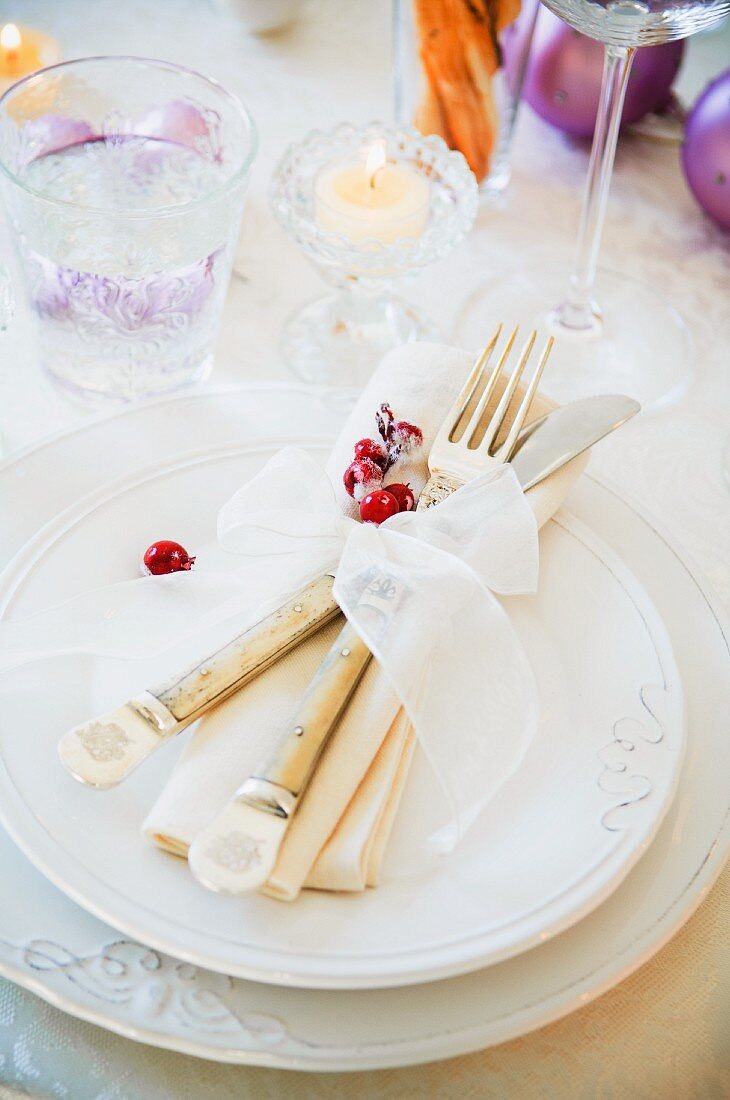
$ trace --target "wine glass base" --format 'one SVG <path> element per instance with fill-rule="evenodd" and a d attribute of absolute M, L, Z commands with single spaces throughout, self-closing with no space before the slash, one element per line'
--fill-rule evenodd
<path fill-rule="evenodd" d="M 547 262 L 493 277 L 468 298 L 457 319 L 458 342 L 472 350 L 484 345 L 499 320 L 509 327 L 519 323 L 524 332 L 537 327 L 539 337 L 556 336 L 556 344 L 541 386 L 544 393 L 560 403 L 601 393 L 623 393 L 640 401 L 643 411 L 656 410 L 681 399 L 691 382 L 693 365 L 692 342 L 688 327 L 673 306 L 647 284 L 633 277 L 600 269 L 594 293 L 601 308 L 602 321 L 587 330 L 567 330 L 557 324 L 555 308 L 565 294 L 569 273 L 567 267 Z"/>
<path fill-rule="evenodd" d="M 386 352 L 405 343 L 438 338 L 429 320 L 410 304 L 398 298 L 357 296 L 350 294 L 333 294 L 306 305 L 291 317 L 285 325 L 281 340 L 282 357 L 293 372 L 310 384 L 362 389 Z"/>

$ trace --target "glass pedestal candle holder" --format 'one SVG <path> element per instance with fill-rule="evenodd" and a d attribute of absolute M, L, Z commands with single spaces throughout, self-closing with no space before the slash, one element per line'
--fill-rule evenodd
<path fill-rule="evenodd" d="M 448 149 L 440 137 L 424 137 L 412 128 L 389 128 L 376 122 L 362 127 L 342 124 L 329 133 L 314 131 L 288 149 L 275 170 L 270 189 L 270 202 L 274 216 L 317 268 L 334 292 L 300 309 L 286 324 L 282 337 L 282 355 L 297 375 L 314 384 L 361 387 L 387 351 L 401 344 L 435 336 L 430 322 L 414 307 L 394 294 L 394 284 L 448 253 L 473 224 L 477 210 L 477 183 L 463 156 Z"/>

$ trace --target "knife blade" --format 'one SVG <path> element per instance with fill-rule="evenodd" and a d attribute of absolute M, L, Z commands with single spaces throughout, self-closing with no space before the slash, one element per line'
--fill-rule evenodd
<path fill-rule="evenodd" d="M 203 885 L 212 891 L 239 894 L 255 890 L 269 879 L 287 830 L 324 747 L 339 721 L 372 656 L 352 627 L 347 623 L 336 639 L 273 752 L 240 787 L 212 823 L 198 835 L 187 854 L 191 870 Z M 567 464 L 639 411 L 638 403 L 621 395 L 586 398 L 553 411 L 528 436 L 512 464 L 525 491 Z"/>
<path fill-rule="evenodd" d="M 521 438 L 520 447 L 511 461 L 525 492 L 581 454 L 639 412 L 641 407 L 637 401 L 624 395 L 600 395 L 581 399 L 555 409 L 526 428 Z"/>

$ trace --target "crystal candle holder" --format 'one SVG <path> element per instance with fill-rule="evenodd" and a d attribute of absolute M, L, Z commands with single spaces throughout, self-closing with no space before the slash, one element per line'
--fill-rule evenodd
<path fill-rule="evenodd" d="M 290 367 L 307 381 L 324 385 L 361 387 L 386 351 L 406 342 L 434 338 L 433 326 L 415 307 L 393 294 L 394 284 L 448 253 L 472 226 L 477 212 L 477 183 L 462 154 L 451 151 L 440 137 L 422 135 L 410 127 L 390 128 L 377 122 L 358 127 L 343 123 L 330 132 L 313 131 L 286 151 L 273 174 L 269 196 L 273 215 L 316 267 L 334 292 L 302 307 L 287 323 L 282 334 L 282 355 Z M 395 190 L 392 203 L 376 210 L 367 209 L 368 185 Z M 382 150 L 384 164 L 370 172 L 365 163 L 374 148 Z"/>

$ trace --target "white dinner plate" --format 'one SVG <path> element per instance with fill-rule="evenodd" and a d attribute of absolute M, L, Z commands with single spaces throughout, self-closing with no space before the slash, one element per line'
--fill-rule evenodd
<path fill-rule="evenodd" d="M 570 509 L 615 548 L 646 588 L 668 628 L 686 693 L 688 751 L 674 802 L 651 847 L 615 893 L 599 909 L 564 934 L 516 958 L 458 978 L 401 989 L 353 992 L 306 991 L 256 984 L 202 971 L 120 937 L 52 887 L 0 831 L 0 875 L 13 889 L 4 891 L 0 911 L 0 972 L 68 1012 L 134 1039 L 216 1060 L 314 1070 L 372 1069 L 452 1056 L 502 1042 L 560 1017 L 611 987 L 644 962 L 670 938 L 706 894 L 723 865 L 730 846 L 730 817 L 726 779 L 730 766 L 725 717 L 730 709 L 730 623 L 718 600 L 685 557 L 649 518 L 608 488 L 585 476 L 571 495 Z M 14 522 L 0 524 L 0 562 L 5 562 L 41 523 L 82 494 L 125 470 L 169 456 L 180 435 L 186 440 L 212 417 L 217 424 L 230 412 L 233 424 L 250 389 L 168 399 L 92 421 L 0 466 L 0 515 Z M 300 402 L 300 390 L 268 392 L 270 403 Z"/>
<path fill-rule="evenodd" d="M 471 970 L 524 951 L 584 917 L 617 886 L 650 842 L 674 793 L 683 751 L 683 712 L 679 677 L 664 626 L 642 587 L 609 548 L 580 522 L 565 513 L 541 535 L 541 581 L 538 595 L 506 601 L 508 612 L 532 661 L 541 697 L 540 730 L 515 776 L 499 791 L 456 854 L 427 873 L 387 880 L 379 889 L 355 896 L 307 892 L 292 906 L 254 895 L 234 899 L 208 893 L 190 876 L 186 863 L 157 850 L 140 833 L 141 822 L 164 782 L 184 739 L 166 748 L 113 792 L 90 791 L 74 783 L 59 765 L 54 747 L 65 729 L 116 704 L 190 660 L 206 640 L 145 664 L 75 657 L 30 664 L 0 681 L 0 813 L 11 835 L 48 878 L 95 915 L 147 944 L 199 965 L 260 981 L 328 988 L 363 988 L 418 982 Z M 196 425 L 196 446 L 101 487 L 62 512 L 22 548 L 0 578 L 0 607 L 13 617 L 26 615 L 88 589 L 133 576 L 143 547 L 163 534 L 194 548 L 211 539 L 218 507 L 284 442 L 301 442 L 323 458 L 327 445 L 301 440 L 302 426 L 317 436 L 333 428 L 329 406 L 309 397 L 291 403 L 296 417 L 286 420 L 282 403 L 241 391 L 234 439 L 227 439 L 233 399 Z M 430 795 L 429 778 L 417 761 L 397 824 L 392 846 L 403 845 L 411 816 Z M 252 431 L 263 422 L 282 432 L 277 441 L 252 440 Z"/>

